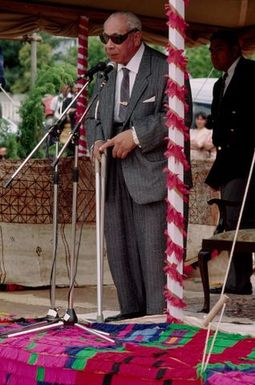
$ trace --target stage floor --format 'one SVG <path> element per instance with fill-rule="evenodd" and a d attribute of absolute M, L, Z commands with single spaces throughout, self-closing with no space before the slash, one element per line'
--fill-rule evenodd
<path fill-rule="evenodd" d="M 221 330 L 211 357 L 209 365 L 203 375 L 203 382 L 198 378 L 206 336 L 206 330 L 200 327 L 205 314 L 198 313 L 203 303 L 203 295 L 199 279 L 194 277 L 185 281 L 184 295 L 187 306 L 184 312 L 184 324 L 176 325 L 165 324 L 165 315 L 149 316 L 116 324 L 93 324 L 93 328 L 109 332 L 115 343 L 104 341 L 74 326 L 63 326 L 22 336 L 7 338 L 0 338 L 0 385 L 155 385 L 213 385 L 238 384 L 246 385 L 255 383 L 255 326 L 254 319 L 255 300 L 253 296 L 232 296 L 224 316 Z M 49 289 L 36 289 L 0 293 L 1 330 L 17 328 L 24 325 L 30 319 L 46 315 L 49 308 Z M 77 287 L 74 291 L 74 306 L 80 322 L 88 318 L 96 320 L 96 286 Z M 104 288 L 104 316 L 118 312 L 117 298 L 114 286 L 107 284 Z M 68 288 L 56 288 L 56 303 L 60 316 L 64 315 L 67 307 Z M 13 318 L 25 317 L 17 323 L 9 322 Z M 212 305 L 219 299 L 218 295 L 211 296 Z M 213 331 L 217 326 L 217 316 L 212 326 Z"/>
<path fill-rule="evenodd" d="M 20 317 L 31 318 L 42 317 L 46 315 L 50 307 L 50 292 L 49 288 L 32 288 L 28 290 L 14 291 L 4 292 L 0 290 L 0 312 Z M 255 323 L 255 295 L 239 296 L 229 295 L 230 299 L 225 311 L 224 321 L 236 323 L 251 324 Z M 184 298 L 187 306 L 184 311 L 184 315 L 202 319 L 206 315 L 199 313 L 203 304 L 203 297 L 202 286 L 199 278 L 195 276 L 184 281 L 185 288 L 184 293 Z M 89 314 L 95 316 L 97 309 L 97 289 L 95 285 L 88 285 L 83 287 L 78 287 L 74 289 L 74 307 L 77 314 L 84 318 Z M 104 290 L 103 301 L 104 317 L 118 312 L 118 305 L 116 291 L 114 285 L 105 285 Z M 67 308 L 68 288 L 56 288 L 56 306 L 59 310 L 60 315 L 64 314 Z M 211 295 L 211 307 L 219 300 L 219 295 Z M 159 318 L 153 319 L 153 322 L 165 322 L 165 316 L 159 316 Z M 253 278 L 253 285 L 255 288 L 254 276 Z M 145 320 L 141 319 L 142 323 Z"/>

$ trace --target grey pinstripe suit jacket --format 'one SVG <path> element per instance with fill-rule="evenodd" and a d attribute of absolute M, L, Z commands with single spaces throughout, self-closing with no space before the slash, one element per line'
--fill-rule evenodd
<path fill-rule="evenodd" d="M 134 126 L 142 148 L 137 147 L 124 159 L 121 161 L 125 182 L 132 199 L 139 204 L 144 204 L 162 200 L 166 195 L 166 177 L 163 170 L 167 163 L 164 153 L 166 149 L 166 145 L 167 129 L 165 125 L 165 118 L 167 99 L 165 92 L 167 82 L 168 66 L 165 55 L 145 45 L 145 49 L 133 89 L 127 112 L 126 120 L 124 123 L 123 130 L 127 129 Z M 97 140 L 107 140 L 113 136 L 113 123 L 115 96 L 115 91 L 116 69 L 109 74 L 109 80 L 100 92 L 100 80 L 98 79 L 94 89 L 94 94 L 99 92 L 99 96 L 92 105 L 86 120 L 86 126 L 88 141 L 90 146 Z"/>

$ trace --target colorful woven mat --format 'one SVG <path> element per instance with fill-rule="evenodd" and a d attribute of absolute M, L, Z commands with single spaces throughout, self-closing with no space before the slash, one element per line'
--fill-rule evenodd
<path fill-rule="evenodd" d="M 0 343 L 0 385 L 127 385 L 202 385 L 198 375 L 202 358 L 206 335 L 206 331 L 198 328 L 185 325 L 162 323 L 164 324 L 129 324 L 125 325 L 93 324 L 93 328 L 109 333 L 116 343 L 110 343 L 76 326 L 60 326 L 49 329 L 9 338 L 1 336 Z M 208 385 L 247 384 L 255 384 L 254 378 L 249 382 L 245 381 L 252 375 L 254 376 L 255 339 L 233 334 L 219 333 L 211 356 L 210 363 L 204 377 L 204 383 Z M 16 330 L 31 323 L 26 319 L 19 322 L 12 322 L 2 317 L 0 331 Z M 239 382 L 234 382 L 238 375 Z"/>

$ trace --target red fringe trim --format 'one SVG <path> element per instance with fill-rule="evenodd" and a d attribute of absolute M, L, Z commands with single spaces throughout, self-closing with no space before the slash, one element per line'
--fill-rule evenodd
<path fill-rule="evenodd" d="M 185 234 L 184 225 L 184 219 L 183 215 L 179 212 L 172 206 L 169 203 L 167 215 L 167 222 L 170 223 L 174 223 L 179 230 L 184 234 Z"/>
<path fill-rule="evenodd" d="M 179 179 L 177 175 L 172 173 L 169 169 L 168 170 L 167 168 L 163 171 L 167 173 L 167 188 L 168 186 L 169 190 L 176 189 L 179 193 L 183 195 L 183 198 L 184 202 L 188 202 L 188 197 L 189 191 L 184 183 Z"/>
<path fill-rule="evenodd" d="M 180 86 L 178 83 L 171 79 L 168 79 L 167 84 L 167 88 L 166 93 L 169 97 L 173 98 L 175 96 L 185 104 L 185 86 Z"/>
<path fill-rule="evenodd" d="M 167 60 L 169 64 L 174 64 L 178 67 L 184 72 L 186 71 L 187 62 L 187 58 L 184 55 L 184 50 L 182 49 L 177 49 L 170 43 L 168 43 L 166 47 L 167 53 L 168 51 L 168 56 Z"/>
<path fill-rule="evenodd" d="M 166 255 L 170 256 L 173 254 L 174 254 L 177 261 L 179 262 L 183 261 L 184 250 L 183 247 L 180 246 L 174 242 L 173 241 L 172 239 L 168 238 L 167 237 L 167 242 Z"/>
<path fill-rule="evenodd" d="M 175 263 L 171 263 L 168 261 L 166 261 L 166 266 L 164 267 L 164 271 L 169 274 L 170 277 L 174 280 L 178 282 L 179 282 L 180 286 L 184 287 L 183 286 L 183 275 L 178 272 L 177 268 L 177 264 Z"/>
<path fill-rule="evenodd" d="M 184 169 L 186 171 L 190 169 L 190 164 L 189 164 L 183 151 L 183 147 L 179 145 L 176 144 L 169 139 L 168 138 L 167 152 L 166 150 L 165 155 L 168 159 L 171 155 L 175 160 L 177 162 L 183 163 Z"/>
<path fill-rule="evenodd" d="M 168 110 L 166 114 L 167 119 L 166 120 L 166 124 L 169 128 L 173 129 L 177 129 L 179 131 L 184 135 L 184 139 L 189 139 L 189 135 L 187 127 L 185 126 L 184 119 L 179 116 L 175 111 L 168 107 Z"/>
<path fill-rule="evenodd" d="M 180 298 L 179 298 L 172 293 L 171 293 L 168 289 L 164 291 L 165 297 L 174 307 L 179 308 L 184 308 L 186 307 L 186 303 Z"/>
<path fill-rule="evenodd" d="M 184 37 L 185 37 L 185 30 L 188 25 L 172 6 L 170 4 L 166 4 L 165 6 L 166 12 L 167 17 L 168 15 L 168 20 L 167 25 L 178 30 L 179 33 Z"/>

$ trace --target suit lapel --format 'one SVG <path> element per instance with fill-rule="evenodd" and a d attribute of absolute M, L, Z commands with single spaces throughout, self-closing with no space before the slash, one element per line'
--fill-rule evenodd
<path fill-rule="evenodd" d="M 126 120 L 124 124 L 125 125 L 128 121 L 135 107 L 143 92 L 146 88 L 148 84 L 148 80 L 147 79 L 149 75 L 150 77 L 151 71 L 151 56 L 149 48 L 145 46 L 145 50 L 141 61 L 140 66 L 132 92 L 129 104 L 127 110 Z"/>
<path fill-rule="evenodd" d="M 221 83 L 222 79 L 220 77 L 218 80 L 215 84 L 215 89 L 214 98 L 215 100 L 213 101 L 212 110 L 216 109 L 217 113 L 218 113 L 225 108 L 226 104 L 228 104 L 228 99 L 232 100 L 235 93 L 238 92 L 239 76 L 240 71 L 239 69 L 242 64 L 244 59 L 241 58 L 238 64 L 237 65 L 232 78 L 226 90 L 225 91 L 223 96 L 220 102 L 220 95 Z"/>
<path fill-rule="evenodd" d="M 104 105 L 101 105 L 100 112 L 101 110 L 101 118 L 104 123 L 105 138 L 107 138 L 111 137 L 112 129 L 112 125 L 114 117 L 115 95 L 115 85 L 117 72 L 115 68 L 109 75 L 108 81 L 104 87 L 101 92 L 102 94 L 100 100 L 101 98 L 101 103 L 104 103 Z"/>

